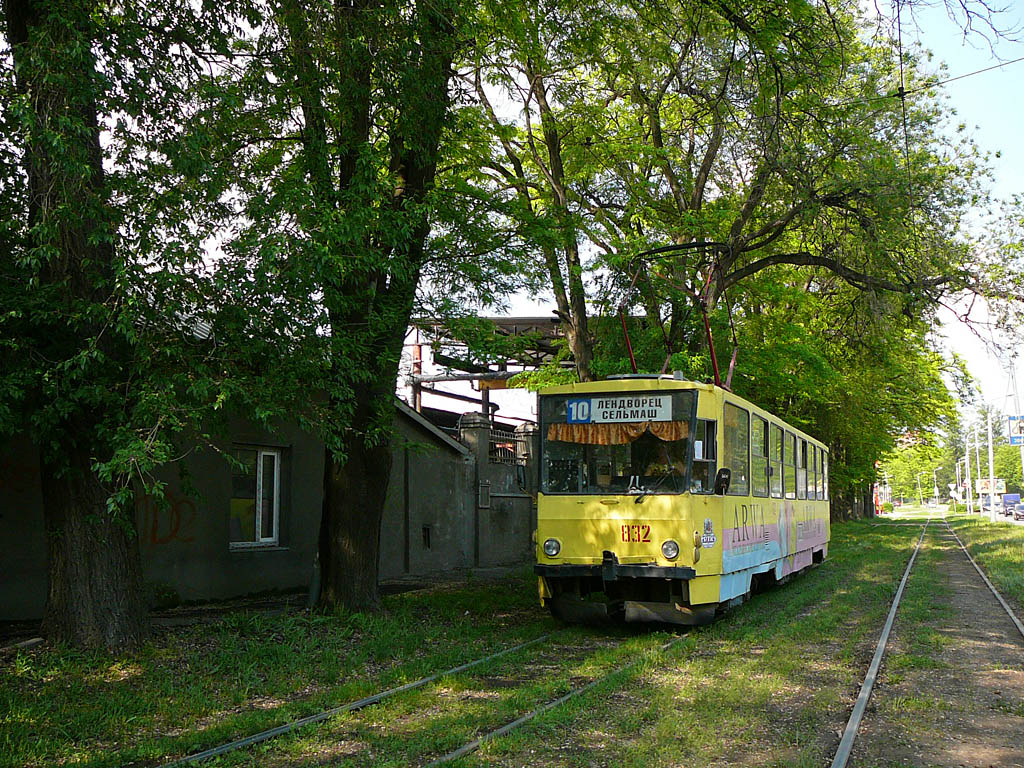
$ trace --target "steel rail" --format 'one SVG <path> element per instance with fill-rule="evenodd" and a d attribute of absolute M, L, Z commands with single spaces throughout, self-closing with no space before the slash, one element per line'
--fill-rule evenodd
<path fill-rule="evenodd" d="M 947 519 L 943 516 L 943 521 L 948 529 L 953 535 L 961 549 L 967 557 L 970 562 L 1006 612 L 1011 620 L 1015 625 L 1022 637 L 1024 637 L 1024 625 L 1001 595 L 996 589 L 989 579 L 975 561 L 963 543 L 956 532 L 949 524 Z"/>
<path fill-rule="evenodd" d="M 866 676 L 830 768 L 845 768 L 850 756 L 854 741 L 873 689 L 901 598 L 924 537 L 931 520 L 930 515 L 922 529 L 914 551 L 911 556 L 893 601 Z"/>
<path fill-rule="evenodd" d="M 442 765 L 467 755 L 477 750 L 485 743 L 505 735 L 534 719 L 538 716 L 559 706 L 567 701 L 592 689 L 616 675 L 631 669 L 641 663 L 641 658 L 573 690 L 498 728 L 427 764 L 426 768 Z M 682 640 L 686 636 L 679 636 L 660 647 L 659 652 L 663 653 Z"/>
<path fill-rule="evenodd" d="M 443 677 L 461 672 L 538 643 L 550 638 L 550 633 L 482 658 L 388 690 L 336 707 L 230 742 L 190 755 L 167 764 L 165 768 L 194 764 L 233 751 L 266 741 L 296 730 L 306 725 L 321 722 L 341 713 L 365 708 L 397 694 L 422 687 Z"/>

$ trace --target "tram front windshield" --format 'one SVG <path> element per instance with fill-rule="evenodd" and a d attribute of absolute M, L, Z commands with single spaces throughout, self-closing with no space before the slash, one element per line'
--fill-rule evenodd
<path fill-rule="evenodd" d="M 550 494 L 624 494 L 681 493 L 688 488 L 691 438 L 696 406 L 695 392 L 690 391 L 662 391 L 574 395 L 550 395 L 541 397 L 542 460 L 541 465 L 541 491 Z"/>

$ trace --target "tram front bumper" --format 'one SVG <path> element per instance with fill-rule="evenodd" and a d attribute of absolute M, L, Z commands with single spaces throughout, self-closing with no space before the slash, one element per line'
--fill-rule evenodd
<path fill-rule="evenodd" d="M 600 578 L 606 582 L 616 581 L 620 578 L 645 578 L 691 580 L 697 575 L 693 568 L 684 566 L 660 566 L 652 564 L 620 564 L 613 552 L 605 552 L 602 564 L 564 564 L 558 565 L 534 564 L 534 572 L 539 576 L 550 578 Z"/>
<path fill-rule="evenodd" d="M 696 577 L 695 569 L 683 566 L 661 566 L 653 564 L 620 564 L 613 553 L 605 552 L 602 564 L 535 564 L 534 572 L 549 584 L 556 582 L 567 584 L 575 580 L 590 580 L 595 592 L 602 583 L 606 594 L 617 593 L 617 597 L 601 600 L 584 600 L 577 591 L 546 590 L 547 595 L 544 600 L 558 617 L 566 621 L 600 624 L 623 621 L 696 625 L 709 623 L 714 617 L 716 604 L 693 606 L 681 604 L 678 599 L 662 602 L 645 599 L 629 599 L 641 597 L 630 585 L 649 580 L 671 580 L 688 582 Z"/>

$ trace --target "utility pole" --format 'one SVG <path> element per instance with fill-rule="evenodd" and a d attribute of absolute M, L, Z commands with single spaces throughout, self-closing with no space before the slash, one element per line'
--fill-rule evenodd
<path fill-rule="evenodd" d="M 1015 358 L 1011 360 L 1011 383 L 1013 388 L 1014 402 L 1016 412 L 1015 414 L 1018 418 L 1016 422 L 1020 426 L 1021 410 L 1015 375 L 1016 362 Z M 1024 439 L 1022 439 L 1020 446 L 1020 450 L 1022 477 L 1022 483 L 1024 483 Z M 1012 434 L 1007 436 L 1012 440 Z M 1024 433 L 1020 436 L 1024 438 Z"/>
<path fill-rule="evenodd" d="M 996 514 L 994 502 L 994 493 L 995 489 L 994 480 L 994 469 L 993 446 L 991 409 L 989 409 L 987 422 L 988 440 L 989 487 L 990 515 L 991 522 L 995 522 L 996 518 Z"/>
<path fill-rule="evenodd" d="M 957 459 L 955 463 L 955 473 L 956 491 L 955 501 L 959 503 L 961 494 L 961 490 L 962 486 L 961 482 L 960 459 Z"/>
<path fill-rule="evenodd" d="M 976 423 L 974 426 L 974 443 L 976 455 L 976 462 L 977 484 L 979 508 L 979 514 L 982 510 L 981 477 L 980 444 L 978 433 L 978 427 Z"/>
<path fill-rule="evenodd" d="M 927 471 L 923 471 L 916 474 L 916 481 L 919 498 L 919 505 L 923 507 L 923 499 L 920 481 L 920 474 L 927 474 Z"/>
<path fill-rule="evenodd" d="M 973 480 L 971 476 L 970 453 L 970 429 L 965 434 L 965 467 L 966 477 L 968 513 L 973 513 L 973 495 L 972 490 Z"/>

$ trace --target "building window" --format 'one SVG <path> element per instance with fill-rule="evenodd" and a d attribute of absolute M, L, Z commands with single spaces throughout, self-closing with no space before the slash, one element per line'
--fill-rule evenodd
<path fill-rule="evenodd" d="M 230 543 L 233 547 L 278 545 L 279 532 L 281 452 L 275 449 L 255 448 L 234 448 L 233 455 L 237 463 L 232 468 L 232 494 L 230 504 L 229 531 Z"/>

